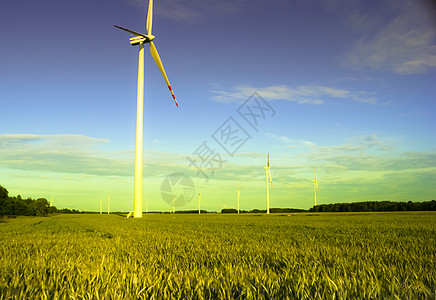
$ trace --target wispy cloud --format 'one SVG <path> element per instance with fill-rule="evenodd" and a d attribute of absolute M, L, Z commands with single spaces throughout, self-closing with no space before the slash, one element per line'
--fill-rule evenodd
<path fill-rule="evenodd" d="M 105 139 L 93 138 L 81 135 L 42 135 L 20 134 L 2 134 L 0 137 L 0 167 L 18 170 L 41 172 L 50 172 L 104 176 L 133 176 L 134 151 L 126 151 L 110 152 L 99 149 L 102 145 L 110 142 Z M 186 169 L 186 162 L 184 156 L 170 153 L 165 153 L 150 151 L 146 151 L 144 163 L 148 167 L 147 176 L 162 176 L 176 169 Z"/>
<path fill-rule="evenodd" d="M 398 172 L 406 172 L 409 176 L 412 171 L 428 173 L 436 171 L 436 154 L 432 153 L 418 152 L 413 152 L 395 153 L 392 139 L 382 139 L 375 134 L 361 136 L 357 136 L 346 139 L 345 143 L 341 145 L 324 146 L 318 145 L 310 141 L 292 139 L 288 137 L 268 134 L 268 136 L 283 143 L 288 148 L 303 150 L 303 153 L 298 154 L 298 160 L 304 164 L 310 162 L 319 166 L 325 166 L 325 172 L 340 172 L 347 171 L 370 172 L 378 171 L 387 173 Z"/>
<path fill-rule="evenodd" d="M 339 99 L 350 100 L 363 103 L 376 104 L 377 100 L 374 97 L 373 93 L 359 91 L 357 92 L 324 86 L 311 85 L 291 87 L 286 85 L 275 85 L 267 87 L 255 87 L 248 85 L 239 85 L 234 88 L 234 92 L 215 90 L 211 91 L 216 95 L 212 98 L 219 102 L 227 103 L 228 102 L 241 102 L 249 97 L 253 92 L 257 92 L 260 96 L 266 100 L 282 100 L 294 102 L 301 104 L 321 105 L 332 99 Z"/>
<path fill-rule="evenodd" d="M 350 16 L 350 23 L 356 28 L 358 28 L 364 33 L 354 44 L 346 60 L 346 64 L 354 68 L 359 68 L 368 67 L 383 70 L 389 70 L 395 73 L 404 74 L 415 74 L 425 72 L 431 68 L 436 67 L 436 28 L 432 13 L 432 9 L 426 6 L 424 1 L 417 1 L 408 0 L 404 1 L 387 1 L 384 11 L 390 11 L 391 15 L 395 13 L 395 17 L 388 19 L 388 23 L 384 19 L 390 14 L 383 14 L 383 18 L 354 11 Z"/>
<path fill-rule="evenodd" d="M 48 151 L 57 152 L 66 151 L 70 152 L 79 149 L 84 152 L 88 152 L 95 146 L 110 142 L 106 139 L 93 138 L 81 135 L 68 134 L 52 135 L 19 134 L 0 134 L 0 149 L 13 152 L 18 151 L 24 147 L 37 149 L 38 148 L 44 148 Z"/>
<path fill-rule="evenodd" d="M 287 165 L 280 169 L 274 168 L 275 180 L 288 180 L 293 190 L 300 188 L 307 191 L 310 186 L 312 171 L 310 167 L 318 167 L 320 186 L 324 194 L 324 201 L 328 202 L 337 201 L 339 197 L 343 201 L 394 200 L 428 200 L 434 197 L 433 183 L 436 178 L 436 154 L 424 152 L 408 152 L 398 153 L 393 146 L 393 140 L 389 138 L 381 138 L 375 134 L 347 138 L 343 144 L 327 146 L 321 146 L 310 141 L 300 140 L 295 140 L 285 136 L 269 134 L 271 138 L 281 142 L 286 146 L 290 146 Z M 286 171 L 286 167 L 293 167 Z"/>
<path fill-rule="evenodd" d="M 269 134 L 269 137 L 291 148 L 283 153 L 283 149 L 272 153 L 271 163 L 275 192 L 284 193 L 294 193 L 297 198 L 311 189 L 314 166 L 319 173 L 324 201 L 353 201 L 383 200 L 386 193 L 393 195 L 396 191 L 396 185 L 409 186 L 408 190 L 403 188 L 400 195 L 395 196 L 396 201 L 412 194 L 416 189 L 409 183 L 421 184 L 421 179 L 425 176 L 426 183 L 421 185 L 431 188 L 431 182 L 435 180 L 436 168 L 436 154 L 431 153 L 417 152 L 398 153 L 393 151 L 392 140 L 388 138 L 381 138 L 375 134 L 347 138 L 343 144 L 323 146 L 307 140 L 297 140 L 284 136 Z M 263 166 L 265 158 L 265 153 L 255 153 L 247 155 L 243 153 L 242 157 L 251 159 L 245 160 L 243 165 L 240 160 L 228 160 L 223 169 L 216 172 L 211 181 L 230 186 L 235 182 L 257 183 L 264 180 L 264 173 Z M 409 199 L 429 200 L 418 194 Z M 330 195 L 328 200 L 326 193 Z"/>
<path fill-rule="evenodd" d="M 107 143 L 109 140 L 92 138 L 80 135 L 42 135 L 20 134 L 2 134 L 0 137 L 0 162 L 3 167 L 14 169 L 37 171 L 49 171 L 63 173 L 97 174 L 118 175 L 126 175 L 126 169 L 125 162 L 115 159 L 110 159 L 101 151 L 96 150 L 97 146 Z"/>
<path fill-rule="evenodd" d="M 365 192 L 363 200 L 368 200 L 367 196 L 369 192 L 374 193 L 393 191 L 392 185 L 402 185 L 404 195 L 409 195 L 405 186 L 413 190 L 411 183 L 421 184 L 422 188 L 428 189 L 435 180 L 436 168 L 436 154 L 430 153 L 411 152 L 394 154 L 388 138 L 381 138 L 375 134 L 352 137 L 346 140 L 344 144 L 323 146 L 307 140 L 297 140 L 284 136 L 269 134 L 269 137 L 278 141 L 284 145 L 292 147 L 284 153 L 272 153 L 272 169 L 275 191 L 282 195 L 292 193 L 299 197 L 306 191 L 310 191 L 314 165 L 319 173 L 320 186 L 325 194 L 329 190 L 333 201 L 338 201 L 337 193 L 355 199 L 354 191 Z M 77 183 L 95 178 L 102 178 L 127 183 L 126 178 L 133 176 L 133 167 L 134 151 L 109 152 L 99 149 L 105 144 L 110 142 L 105 139 L 99 139 L 78 135 L 4 135 L 0 136 L 0 166 L 3 170 L 8 169 L 38 177 L 52 178 L 57 174 L 65 180 L 73 180 Z M 259 192 L 258 182 L 263 182 L 264 176 L 265 153 L 240 153 L 225 163 L 222 169 L 216 171 L 208 184 L 210 188 L 235 186 L 235 182 L 242 182 L 245 187 L 252 185 L 254 194 Z M 156 179 L 158 187 L 160 178 L 175 172 L 188 173 L 195 181 L 196 186 L 204 184 L 204 178 L 196 173 L 196 170 L 189 167 L 185 155 L 150 151 L 146 151 L 145 158 L 146 178 Z M 428 197 L 427 194 L 416 196 L 417 198 Z M 297 151 L 298 155 L 288 155 Z"/>
<path fill-rule="evenodd" d="M 247 6 L 255 4 L 265 4 L 287 5 L 290 0 L 225 0 L 221 1 L 207 0 L 195 0 L 191 1 L 181 0 L 164 0 L 155 3 L 155 8 L 154 10 L 155 14 L 163 15 L 171 19 L 187 21 L 192 21 L 203 20 L 205 16 L 210 16 L 211 14 L 219 16 L 227 16 L 244 10 Z M 129 3 L 140 6 L 145 8 L 148 7 L 148 0 L 129 0 Z"/>
<path fill-rule="evenodd" d="M 270 133 L 267 133 L 268 136 L 272 138 L 285 144 L 285 147 L 289 148 L 302 149 L 308 148 L 314 150 L 319 151 L 319 153 L 340 152 L 352 152 L 370 150 L 386 151 L 390 151 L 394 149 L 394 147 L 388 143 L 381 140 L 376 134 L 372 134 L 364 136 L 358 136 L 346 139 L 346 144 L 343 145 L 325 146 L 318 145 L 311 141 L 305 140 L 300 140 L 292 139 L 286 136 L 281 136 Z"/>
<path fill-rule="evenodd" d="M 436 169 L 436 153 L 408 152 L 404 152 L 399 157 L 390 159 L 383 162 L 382 167 L 387 168 L 391 170 L 415 169 Z M 436 173 L 432 174 L 435 175 Z"/>
<path fill-rule="evenodd" d="M 271 138 L 281 142 L 284 143 L 287 148 L 318 148 L 319 146 L 310 141 L 304 140 L 298 140 L 290 138 L 286 136 L 281 136 L 270 133 L 266 134 Z"/>

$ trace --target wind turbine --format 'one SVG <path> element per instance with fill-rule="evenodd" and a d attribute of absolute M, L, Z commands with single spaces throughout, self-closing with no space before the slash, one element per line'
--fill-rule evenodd
<path fill-rule="evenodd" d="M 50 199 L 50 203 L 49 204 L 51 208 L 53 205 L 53 194 Z"/>
<path fill-rule="evenodd" d="M 313 179 L 314 187 L 314 194 L 315 206 L 317 206 L 316 191 L 318 190 L 319 193 L 319 189 L 316 177 L 316 167 L 314 170 L 314 181 Z"/>
<path fill-rule="evenodd" d="M 270 170 L 269 158 L 269 154 L 268 152 L 267 166 L 264 167 L 264 168 L 266 171 L 266 186 L 267 204 L 267 214 L 271 213 L 270 212 L 270 210 L 269 205 L 270 207 L 269 198 L 269 182 L 271 185 L 271 189 L 273 189 L 272 178 Z"/>
<path fill-rule="evenodd" d="M 238 209 L 238 215 L 240 212 L 240 192 L 239 185 L 238 183 L 238 188 L 237 192 L 238 198 L 237 197 L 238 201 L 237 205 Z"/>
<path fill-rule="evenodd" d="M 199 210 L 199 214 L 201 214 L 201 207 L 200 209 L 201 205 L 201 193 L 198 194 L 199 198 L 199 206 L 198 204 Z"/>
<path fill-rule="evenodd" d="M 137 113 L 136 136 L 135 161 L 134 190 L 134 218 L 142 218 L 142 195 L 143 173 L 143 103 L 144 81 L 144 44 L 149 42 L 151 54 L 164 78 L 167 85 L 175 102 L 176 106 L 178 106 L 177 102 L 166 74 L 162 63 L 153 41 L 156 38 L 152 34 L 153 4 L 153 0 L 149 0 L 149 5 L 146 23 L 146 29 L 148 34 L 143 34 L 118 26 L 114 25 L 115 27 L 135 35 L 129 39 L 131 45 L 134 46 L 139 45 L 138 75 L 137 88 Z"/>

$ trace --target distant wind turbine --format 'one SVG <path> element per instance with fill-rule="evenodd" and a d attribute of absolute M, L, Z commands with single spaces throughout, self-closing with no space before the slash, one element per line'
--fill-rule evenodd
<path fill-rule="evenodd" d="M 315 206 L 317 206 L 316 190 L 317 192 L 317 189 L 319 193 L 319 189 L 316 177 L 316 167 L 314 170 L 314 181 L 313 179 L 314 187 L 314 194 Z"/>
<path fill-rule="evenodd" d="M 107 213 L 110 214 L 110 195 L 108 195 L 108 209 Z"/>
<path fill-rule="evenodd" d="M 266 186 L 267 204 L 267 214 L 271 213 L 270 212 L 269 192 L 269 184 L 271 184 L 271 189 L 273 189 L 272 179 L 271 175 L 269 159 L 269 154 L 268 152 L 267 165 L 267 166 L 263 168 L 266 170 Z"/>
<path fill-rule="evenodd" d="M 240 212 L 240 192 L 239 185 L 238 183 L 238 187 L 237 194 L 238 196 L 237 200 L 238 200 L 237 204 L 238 210 L 238 215 Z"/>
<path fill-rule="evenodd" d="M 201 205 L 201 193 L 198 194 L 199 198 L 199 204 L 198 205 L 199 209 L 198 207 L 199 213 L 200 215 L 201 213 L 201 207 L 200 209 Z"/>
<path fill-rule="evenodd" d="M 53 194 L 50 199 L 50 204 L 49 204 L 51 208 L 53 205 Z"/>
<path fill-rule="evenodd" d="M 138 79 L 137 84 L 137 113 L 136 136 L 135 163 L 134 188 L 134 218 L 142 218 L 142 195 L 143 173 L 143 103 L 144 81 L 144 43 L 149 43 L 151 54 L 164 78 L 165 81 L 177 106 L 178 106 L 177 102 L 160 58 L 153 41 L 156 38 L 152 34 L 153 4 L 153 0 L 149 0 L 149 5 L 146 23 L 146 28 L 148 35 L 140 33 L 118 26 L 114 25 L 115 27 L 130 33 L 135 36 L 129 39 L 131 45 L 134 46 L 139 45 Z"/>

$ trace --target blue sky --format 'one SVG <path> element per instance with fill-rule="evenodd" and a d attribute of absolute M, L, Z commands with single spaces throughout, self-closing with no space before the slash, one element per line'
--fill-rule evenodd
<path fill-rule="evenodd" d="M 203 209 L 214 210 L 236 206 L 236 184 L 241 186 L 241 209 L 265 208 L 265 174 L 266 152 L 270 153 L 274 189 L 271 193 L 271 207 L 310 208 L 313 204 L 313 168 L 317 168 L 319 188 L 318 203 L 365 201 L 427 201 L 435 198 L 436 167 L 434 121 L 436 86 L 436 7 L 429 1 L 341 1 L 337 0 L 211 1 L 155 0 L 153 26 L 155 42 L 180 107 L 176 107 L 146 45 L 145 51 L 144 158 L 144 195 L 151 210 L 170 209 L 160 196 L 161 183 L 166 176 L 173 173 L 187 174 L 193 179 L 197 192 L 202 192 Z M 100 200 L 111 194 L 111 209 L 129 211 L 133 205 L 133 173 L 136 112 L 136 88 L 138 47 L 130 46 L 127 33 L 114 28 L 113 24 L 144 32 L 147 1 L 136 0 L 86 1 L 3 1 L 0 5 L 0 31 L 2 38 L 0 50 L 0 182 L 13 196 L 54 198 L 54 206 L 98 211 Z M 231 117 L 250 137 L 230 155 L 211 137 Z M 238 113 L 253 104 L 256 99 L 271 108 L 255 129 Z M 201 168 L 210 179 L 205 178 L 189 161 L 205 141 L 215 158 Z M 192 201 L 179 209 L 195 209 L 198 202 Z"/>

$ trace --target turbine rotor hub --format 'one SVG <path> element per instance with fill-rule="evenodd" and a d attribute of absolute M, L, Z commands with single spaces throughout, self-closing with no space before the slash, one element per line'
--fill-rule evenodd
<path fill-rule="evenodd" d="M 131 45 L 134 46 L 139 45 L 141 43 L 148 43 L 155 39 L 155 36 L 151 35 L 146 35 L 142 36 L 135 36 L 130 38 L 129 40 Z"/>

